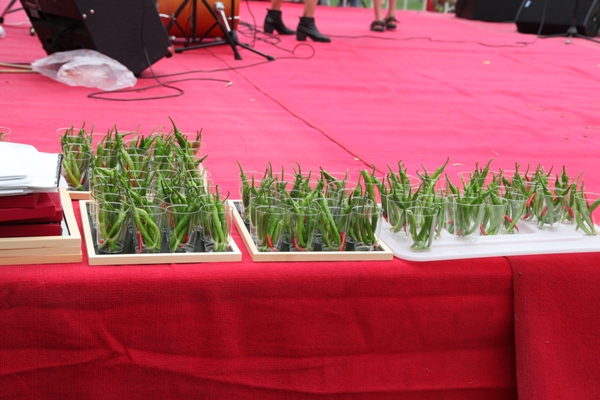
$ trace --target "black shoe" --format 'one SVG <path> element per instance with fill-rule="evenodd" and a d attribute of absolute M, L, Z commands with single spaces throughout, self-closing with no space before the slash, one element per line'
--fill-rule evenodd
<path fill-rule="evenodd" d="M 278 34 L 285 35 L 292 35 L 297 32 L 290 29 L 285 26 L 282 20 L 282 12 L 279 10 L 267 10 L 268 12 L 265 18 L 264 27 L 264 33 L 273 33 L 274 29 Z"/>
<path fill-rule="evenodd" d="M 385 28 L 389 30 L 393 30 L 397 28 L 397 22 L 398 22 L 394 16 L 389 16 L 391 17 L 386 17 L 384 21 L 385 25 Z"/>
<path fill-rule="evenodd" d="M 385 28 L 385 26 L 384 22 L 379 20 L 376 20 L 371 23 L 370 28 L 371 31 L 382 32 L 384 32 Z"/>
<path fill-rule="evenodd" d="M 297 40 L 301 41 L 305 41 L 307 36 L 316 42 L 331 42 L 330 38 L 323 35 L 319 32 L 315 24 L 315 21 L 313 17 L 301 17 L 299 24 L 297 28 L 296 36 Z"/>

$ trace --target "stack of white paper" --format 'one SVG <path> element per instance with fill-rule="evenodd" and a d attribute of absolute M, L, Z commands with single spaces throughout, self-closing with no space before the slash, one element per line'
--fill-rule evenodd
<path fill-rule="evenodd" d="M 60 174 L 62 155 L 57 153 L 48 153 L 40 152 L 34 147 L 30 145 L 6 142 L 0 142 L 0 196 L 16 195 L 37 192 L 53 192 L 57 191 Z"/>

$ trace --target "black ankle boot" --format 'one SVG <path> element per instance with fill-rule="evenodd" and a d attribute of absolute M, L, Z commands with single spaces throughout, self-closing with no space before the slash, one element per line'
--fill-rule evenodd
<path fill-rule="evenodd" d="M 301 41 L 305 41 L 307 36 L 311 38 L 314 42 L 331 42 L 330 38 L 323 35 L 319 32 L 315 24 L 315 21 L 313 17 L 301 17 L 297 30 L 296 34 L 297 40 Z"/>
<path fill-rule="evenodd" d="M 286 35 L 292 35 L 296 32 L 285 26 L 282 20 L 282 12 L 279 10 L 271 10 L 267 9 L 268 12 L 265 19 L 264 26 L 264 32 L 272 34 L 275 29 L 279 34 Z"/>

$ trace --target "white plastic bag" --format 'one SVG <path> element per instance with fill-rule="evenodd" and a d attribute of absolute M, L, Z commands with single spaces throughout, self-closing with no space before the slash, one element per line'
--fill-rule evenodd
<path fill-rule="evenodd" d="M 110 91 L 134 86 L 137 80 L 132 72 L 117 61 L 96 51 L 87 49 L 76 50 L 54 53 L 44 58 L 35 61 L 30 65 L 34 71 L 70 86 L 82 86 L 94 88 L 98 88 L 102 90 Z"/>

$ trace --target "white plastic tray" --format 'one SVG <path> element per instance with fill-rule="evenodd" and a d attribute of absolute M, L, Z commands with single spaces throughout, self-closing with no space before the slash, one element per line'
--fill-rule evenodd
<path fill-rule="evenodd" d="M 390 225 L 384 221 L 381 229 L 380 236 L 396 256 L 402 259 L 413 261 L 431 261 L 504 256 L 546 254 L 590 252 L 600 252 L 600 234 L 596 236 L 587 236 L 575 230 L 575 225 L 557 225 L 558 231 L 551 231 L 539 230 L 534 223 L 521 222 L 516 225 L 520 228 L 519 234 L 491 236 L 478 236 L 475 241 L 467 241 L 461 240 L 443 230 L 441 237 L 434 241 L 429 251 L 421 252 L 415 252 L 410 249 L 411 242 L 407 239 L 401 238 L 389 230 Z"/>

